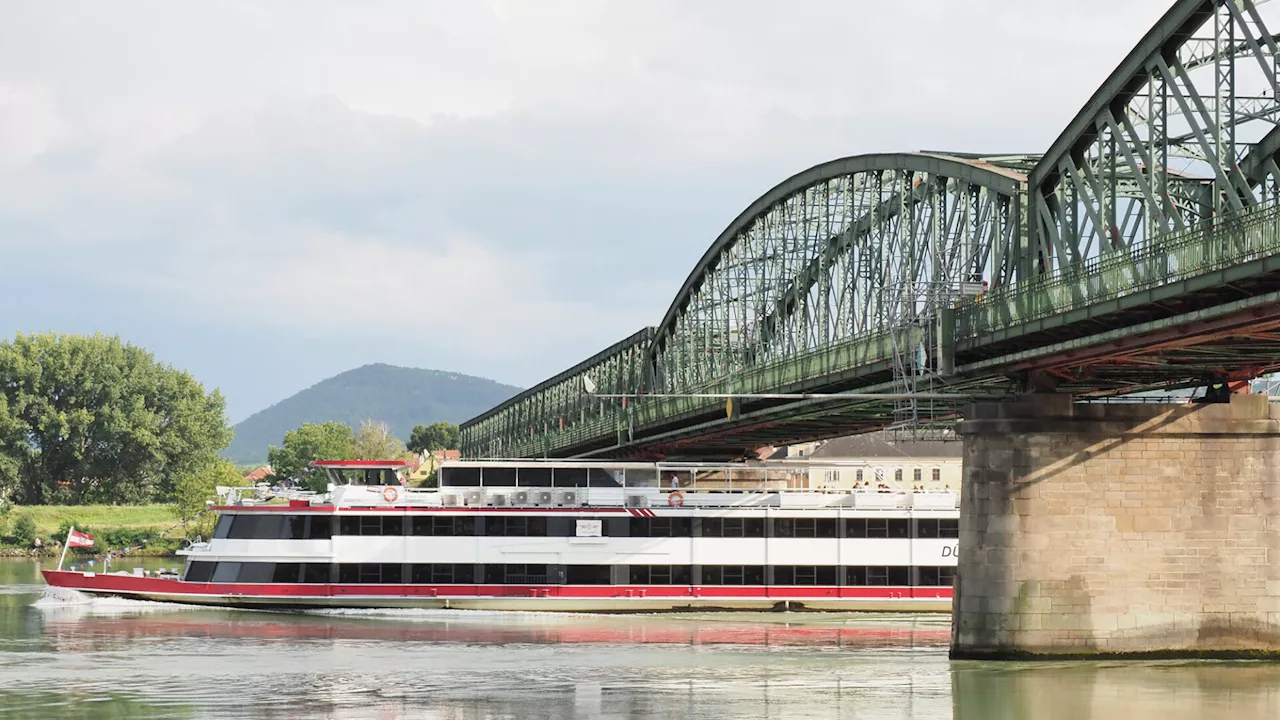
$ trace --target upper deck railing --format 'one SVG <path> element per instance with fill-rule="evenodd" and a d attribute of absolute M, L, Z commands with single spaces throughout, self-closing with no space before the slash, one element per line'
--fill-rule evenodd
<path fill-rule="evenodd" d="M 744 464 L 599 462 L 553 460 L 489 461 L 448 461 L 441 467 L 439 487 L 411 488 L 401 485 L 370 485 L 355 483 L 334 485 L 325 493 L 277 487 L 218 488 L 223 506 L 251 506 L 294 501 L 339 507 L 402 506 L 535 506 L 544 505 L 617 506 L 635 502 L 670 505 L 670 495 L 677 490 L 690 505 L 736 505 L 733 497 L 781 494 L 823 496 L 829 498 L 838 495 L 869 495 L 956 494 L 945 479 L 909 479 L 892 474 L 873 459 L 814 463 L 806 461 L 776 461 Z M 921 468 L 939 462 L 920 459 Z"/>

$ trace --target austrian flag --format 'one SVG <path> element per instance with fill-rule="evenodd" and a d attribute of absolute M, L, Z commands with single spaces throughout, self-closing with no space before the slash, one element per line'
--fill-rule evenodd
<path fill-rule="evenodd" d="M 67 547 L 93 547 L 94 540 L 92 535 L 74 530 L 71 530 L 68 536 Z"/>

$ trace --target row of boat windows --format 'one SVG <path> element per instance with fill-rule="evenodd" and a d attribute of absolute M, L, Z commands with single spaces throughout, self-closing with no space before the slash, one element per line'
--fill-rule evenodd
<path fill-rule="evenodd" d="M 362 515 L 358 516 L 301 515 L 222 515 L 215 530 L 214 538 L 243 539 L 330 539 L 333 535 L 356 536 L 475 536 L 572 537 L 577 535 L 577 519 L 572 517 L 525 516 L 447 516 Z M 693 518 L 669 517 L 646 518 L 604 518 L 600 534 L 610 537 L 863 538 L 958 538 L 958 519 L 818 518 Z"/>
<path fill-rule="evenodd" d="M 185 579 L 192 582 L 388 584 L 465 584 L 670 585 L 694 585 L 867 586 L 952 586 L 955 567 L 861 566 L 761 566 L 712 565 L 694 566 L 646 565 L 615 566 L 603 565 L 459 564 L 320 563 L 211 562 L 197 561 L 190 564 Z"/>

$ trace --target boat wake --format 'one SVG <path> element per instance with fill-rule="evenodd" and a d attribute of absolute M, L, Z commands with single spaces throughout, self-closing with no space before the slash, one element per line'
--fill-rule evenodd
<path fill-rule="evenodd" d="M 46 614 L 56 614 L 61 619 L 75 617 L 102 616 L 117 616 L 148 613 L 186 611 L 202 609 L 199 606 L 141 600 L 118 597 L 100 597 L 80 592 L 70 588 L 46 586 L 41 596 L 31 606 Z"/>

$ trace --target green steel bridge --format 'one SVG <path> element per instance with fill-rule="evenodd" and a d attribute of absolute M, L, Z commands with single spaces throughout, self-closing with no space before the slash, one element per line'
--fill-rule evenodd
<path fill-rule="evenodd" d="M 895 427 L 929 427 L 955 417 L 963 405 L 952 396 L 1053 390 L 1096 397 L 1247 381 L 1280 368 L 1280 52 L 1265 19 L 1280 28 L 1280 9 L 1261 0 L 1179 0 L 1145 36 L 1042 155 L 993 156 L 948 152 L 863 155 L 834 160 L 789 177 L 748 206 L 714 241 L 688 276 L 662 320 L 462 425 L 463 455 L 471 457 L 583 456 L 724 459 L 741 457 L 757 447 Z M 850 398 L 796 396 L 850 392 Z"/>

